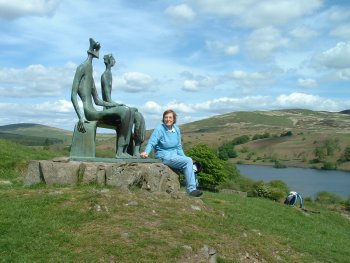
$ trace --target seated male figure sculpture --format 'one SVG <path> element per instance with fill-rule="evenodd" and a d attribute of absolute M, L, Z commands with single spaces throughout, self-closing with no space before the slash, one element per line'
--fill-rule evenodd
<path fill-rule="evenodd" d="M 133 142 L 131 139 L 130 144 L 132 145 L 131 154 L 136 157 L 140 157 L 140 151 L 141 145 L 145 139 L 145 121 L 143 115 L 139 112 L 137 108 L 130 107 L 131 113 L 133 115 L 134 121 Z M 108 54 L 104 56 L 104 61 L 106 68 L 104 72 L 101 76 L 102 97 L 104 101 L 110 103 L 115 104 L 111 97 L 112 87 L 112 76 L 111 69 L 115 64 L 115 60 L 112 54 Z M 110 108 L 108 105 L 106 109 Z"/>
<path fill-rule="evenodd" d="M 85 132 L 84 123 L 91 121 L 98 121 L 98 123 L 114 127 L 118 132 L 116 155 L 116 158 L 128 158 L 132 157 L 127 153 L 127 150 L 131 135 L 131 130 L 134 122 L 134 118 L 131 109 L 125 105 L 112 102 L 108 102 L 101 100 L 98 96 L 93 77 L 93 69 L 92 62 L 93 58 L 99 58 L 100 44 L 91 38 L 89 38 L 90 46 L 87 52 L 88 54 L 87 60 L 77 67 L 72 86 L 71 100 L 79 119 L 77 128 L 79 132 Z M 92 98 L 96 105 L 107 107 L 110 107 L 103 111 L 97 111 L 93 105 Z M 81 112 L 78 103 L 77 96 L 78 94 L 83 104 L 84 113 Z"/>

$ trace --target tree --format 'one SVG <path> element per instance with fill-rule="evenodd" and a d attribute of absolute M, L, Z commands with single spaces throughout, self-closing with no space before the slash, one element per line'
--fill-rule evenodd
<path fill-rule="evenodd" d="M 239 175 L 239 172 L 233 164 L 224 161 L 219 159 L 215 151 L 204 144 L 200 144 L 193 147 L 186 151 L 186 155 L 190 156 L 194 160 L 199 161 L 202 165 L 202 171 L 198 174 L 198 178 L 201 185 L 214 185 L 214 186 L 233 178 Z"/>
<path fill-rule="evenodd" d="M 314 153 L 317 158 L 319 161 L 323 161 L 325 158 L 327 154 L 327 151 L 325 147 L 317 147 L 316 149 L 315 147 Z"/>
<path fill-rule="evenodd" d="M 44 142 L 43 148 L 44 150 L 48 150 L 50 145 L 49 139 L 47 137 Z"/>
<path fill-rule="evenodd" d="M 350 161 L 350 146 L 347 146 L 344 151 L 343 156 L 345 161 Z"/>

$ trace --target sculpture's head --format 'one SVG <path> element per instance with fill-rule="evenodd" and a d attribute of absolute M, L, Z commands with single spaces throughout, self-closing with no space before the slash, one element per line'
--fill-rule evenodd
<path fill-rule="evenodd" d="M 99 58 L 99 52 L 101 45 L 100 47 L 100 43 L 95 41 L 95 40 L 91 38 L 89 39 L 90 43 L 90 46 L 88 51 L 87 52 L 87 53 L 92 55 L 93 57 L 98 58 Z"/>
<path fill-rule="evenodd" d="M 116 61 L 115 60 L 112 54 L 106 54 L 104 57 L 104 63 L 106 66 L 109 65 L 112 67 L 114 66 Z"/>

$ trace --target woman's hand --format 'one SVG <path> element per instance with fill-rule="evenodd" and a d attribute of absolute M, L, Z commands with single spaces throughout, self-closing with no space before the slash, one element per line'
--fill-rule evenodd
<path fill-rule="evenodd" d="M 148 154 L 145 152 L 141 152 L 140 155 L 141 158 L 148 158 Z"/>

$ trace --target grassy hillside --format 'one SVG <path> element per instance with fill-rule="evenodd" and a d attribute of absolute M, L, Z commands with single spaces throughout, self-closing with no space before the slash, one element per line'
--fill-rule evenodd
<path fill-rule="evenodd" d="M 60 144 L 69 145 L 71 142 L 72 132 L 56 128 L 38 124 L 24 123 L 19 124 L 13 124 L 2 126 L 0 126 L 0 138 L 20 143 L 21 144 L 35 146 L 40 145 L 44 145 L 46 141 L 50 144 Z"/>
<path fill-rule="evenodd" d="M 123 192 L 115 188 L 102 188 L 95 185 L 71 187 L 72 188 L 39 186 L 28 188 L 22 187 L 22 179 L 24 175 L 27 160 L 36 159 L 50 159 L 61 154 L 55 151 L 36 149 L 0 140 L 0 228 L 0 257 L 2 262 L 194 262 L 205 262 L 205 248 L 216 250 L 219 256 L 218 262 L 347 262 L 350 257 L 349 243 L 350 215 L 338 207 L 329 209 L 307 200 L 305 206 L 308 212 L 265 199 L 251 198 L 230 194 L 205 192 L 202 199 L 189 198 L 183 191 L 176 195 L 150 193 L 136 188 L 130 192 Z"/>
<path fill-rule="evenodd" d="M 316 112 L 308 110 L 292 109 L 294 110 L 265 111 L 249 112 L 236 112 L 212 117 L 207 119 L 186 124 L 181 126 L 185 148 L 201 143 L 205 143 L 215 148 L 219 147 L 223 144 L 231 141 L 235 138 L 244 135 L 248 135 L 251 140 L 243 145 L 236 146 L 238 157 L 232 160 L 233 162 L 267 164 L 273 164 L 275 160 L 279 160 L 287 165 L 303 167 L 321 167 L 323 162 L 315 163 L 311 163 L 315 158 L 315 148 L 321 148 L 331 140 L 334 142 L 334 152 L 330 155 L 325 157 L 325 161 L 331 162 L 337 165 L 337 169 L 350 170 L 350 162 L 346 161 L 341 163 L 336 163 L 342 157 L 347 146 L 350 146 L 350 116 L 346 114 L 330 112 Z M 261 135 L 263 134 L 269 134 L 270 138 L 252 140 L 255 135 Z M 291 136 L 280 137 L 287 132 L 291 132 Z"/>
<path fill-rule="evenodd" d="M 27 161 L 31 160 L 42 159 L 42 160 L 51 159 L 58 156 L 66 155 L 67 153 L 63 151 L 51 151 L 39 149 L 36 149 L 32 147 L 28 147 L 15 143 L 5 140 L 0 139 L 0 179 L 12 179 L 16 180 L 21 178 L 25 172 L 27 165 Z"/>
<path fill-rule="evenodd" d="M 152 194 L 141 191 L 126 193 L 110 188 L 99 188 L 91 186 L 72 188 L 42 188 L 30 189 L 1 187 L 0 196 L 0 234 L 0 257 L 5 262 L 194 262 L 206 262 L 202 250 L 206 246 L 217 251 L 219 255 L 219 262 L 347 262 L 350 258 L 350 250 L 348 249 L 350 228 L 349 219 L 336 212 L 315 207 L 321 214 L 308 213 L 292 207 L 262 199 L 246 198 L 235 195 L 205 192 L 203 199 L 192 199 L 183 194 L 174 199 L 166 194 Z"/>
<path fill-rule="evenodd" d="M 216 116 L 206 119 L 181 125 L 184 149 L 188 149 L 195 145 L 203 143 L 215 148 L 231 141 L 235 138 L 247 134 L 251 139 L 247 143 L 235 147 L 238 156 L 230 161 L 237 163 L 273 164 L 277 161 L 289 166 L 322 168 L 326 162 L 334 168 L 350 171 L 350 161 L 343 160 L 345 150 L 350 144 L 350 115 L 345 113 L 321 112 L 299 109 L 244 112 L 235 112 Z M 70 145 L 72 132 L 62 130 L 46 126 L 34 124 L 18 124 L 12 125 L 0 126 L 0 137 L 28 145 L 36 145 L 46 141 L 46 139 L 63 141 L 63 145 Z M 111 134 L 103 134 L 98 129 L 97 142 L 97 156 L 108 157 L 114 156 L 115 148 L 115 136 Z M 321 160 L 316 161 L 315 149 L 324 148 L 329 142 L 333 144 L 334 150 Z M 270 134 L 268 138 L 253 140 L 254 135 Z M 281 137 L 281 135 L 288 132 L 293 135 Z M 147 131 L 147 139 L 151 131 Z"/>

